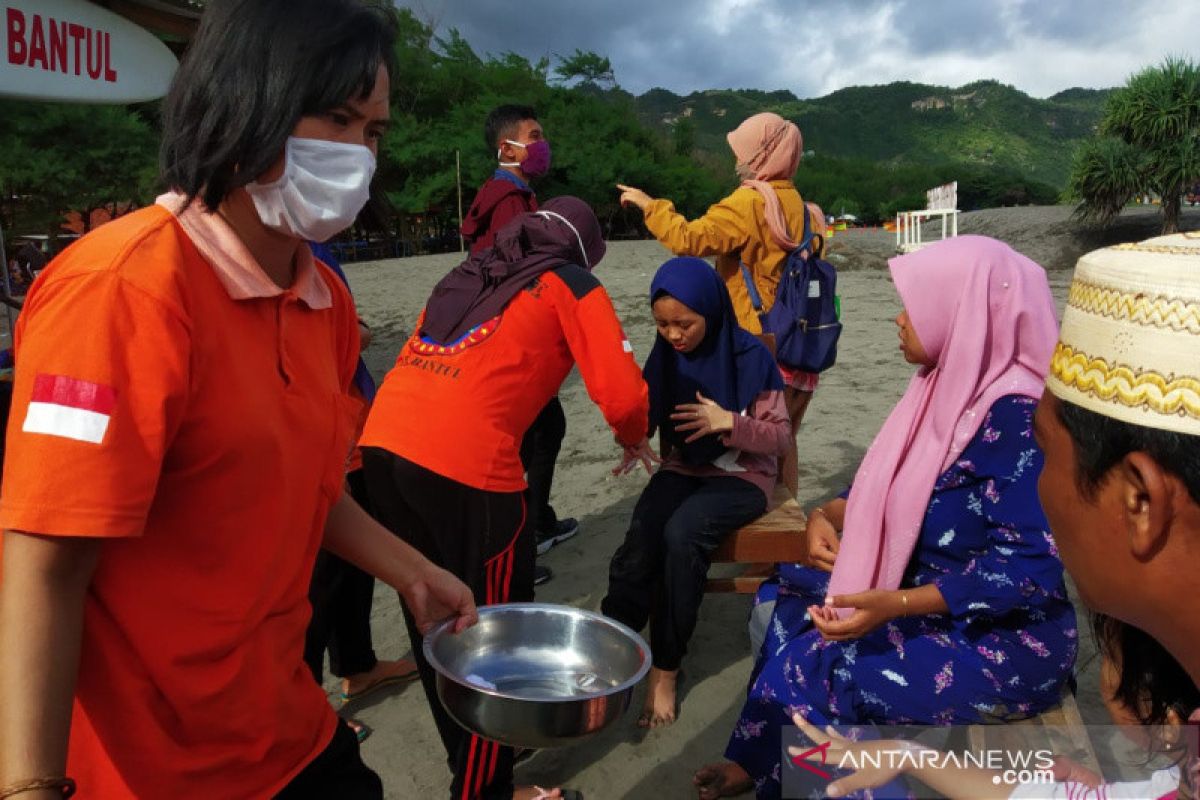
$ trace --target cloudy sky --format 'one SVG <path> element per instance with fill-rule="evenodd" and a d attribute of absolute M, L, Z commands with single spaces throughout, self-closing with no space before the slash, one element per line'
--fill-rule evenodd
<path fill-rule="evenodd" d="M 1135 70 L 1174 54 L 1200 59 L 1200 3 L 1195 0 L 1154 0 L 1138 3 L 1115 0 L 828 0 L 818 3 L 807 0 L 396 0 L 442 30 L 455 27 L 481 54 L 513 51 L 532 59 L 584 49 L 609 56 L 619 84 L 637 94 L 659 85 L 681 94 L 704 88 L 787 88 L 802 98 L 820 96 L 842 87 L 904 80 L 956 86 L 981 78 L 995 78 L 1041 98 L 1076 85 L 1095 88 L 1119 85 Z"/>

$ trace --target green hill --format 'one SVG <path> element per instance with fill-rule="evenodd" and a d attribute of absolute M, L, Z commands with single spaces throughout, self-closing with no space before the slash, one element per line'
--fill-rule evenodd
<path fill-rule="evenodd" d="M 789 91 L 711 90 L 680 96 L 663 89 L 653 89 L 635 99 L 638 115 L 650 125 L 666 130 L 675 128 L 682 119 L 691 122 L 696 149 L 727 159 L 724 134 L 746 117 L 761 111 L 773 111 L 796 122 L 803 131 L 806 151 L 830 158 L 862 160 L 898 166 L 959 164 L 999 168 L 1061 189 L 1065 185 L 1075 145 L 1094 132 L 1110 90 L 1069 89 L 1043 101 L 995 81 L 980 81 L 956 88 L 901 82 L 880 86 L 850 87 L 816 99 L 800 100 Z"/>

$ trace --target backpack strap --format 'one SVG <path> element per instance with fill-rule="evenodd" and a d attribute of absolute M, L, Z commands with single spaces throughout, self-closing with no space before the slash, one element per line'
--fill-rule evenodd
<path fill-rule="evenodd" d="M 762 298 L 753 280 L 751 271 L 744 261 L 739 260 L 739 265 L 742 276 L 747 288 L 754 310 L 762 317 L 763 311 Z M 803 204 L 803 217 L 804 221 L 803 236 L 796 249 L 801 252 L 808 250 L 810 256 L 815 255 L 815 251 L 811 249 L 812 240 L 819 237 L 812 233 L 810 221 L 810 212 L 807 204 Z"/>
<path fill-rule="evenodd" d="M 804 206 L 804 226 L 803 237 L 799 244 L 797 249 L 802 252 L 807 250 L 809 257 L 819 257 L 819 250 L 823 247 L 824 241 L 824 237 L 813 232 L 810 224 L 811 214 L 806 203 Z M 813 244 L 814 240 L 820 240 L 814 248 Z"/>
<path fill-rule="evenodd" d="M 762 298 L 753 280 L 752 274 L 749 267 L 743 261 L 739 260 L 740 270 L 748 291 L 754 309 L 761 317 L 763 309 Z"/>

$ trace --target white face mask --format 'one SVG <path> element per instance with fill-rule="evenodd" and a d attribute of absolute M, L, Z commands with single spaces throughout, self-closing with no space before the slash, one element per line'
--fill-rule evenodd
<path fill-rule="evenodd" d="M 316 242 L 324 242 L 351 225 L 369 198 L 369 185 L 376 166 L 375 156 L 367 147 L 316 139 L 289 137 L 286 142 L 284 172 L 278 180 L 265 184 L 252 182 L 245 187 L 252 199 L 260 218 L 265 225 L 288 235 Z"/>

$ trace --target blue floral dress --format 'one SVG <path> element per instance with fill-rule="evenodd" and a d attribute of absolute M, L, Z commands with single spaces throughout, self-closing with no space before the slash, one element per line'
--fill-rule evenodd
<path fill-rule="evenodd" d="M 778 574 L 761 589 L 757 601 L 776 600 L 776 606 L 751 678 L 747 700 L 725 753 L 754 777 L 759 798 L 780 797 L 781 729 L 797 709 L 817 724 L 968 724 L 1034 715 L 1056 704 L 1074 663 L 1077 649 L 1076 615 L 1065 590 L 1062 566 L 1039 501 L 1036 486 L 1043 455 L 1031 437 L 1035 400 L 1009 395 L 995 402 L 973 440 L 936 482 L 918 542 L 902 583 L 903 588 L 935 584 L 948 605 L 949 614 L 898 618 L 853 642 L 826 642 L 812 626 L 806 608 L 824 601 L 829 574 L 797 565 L 781 565 Z"/>

